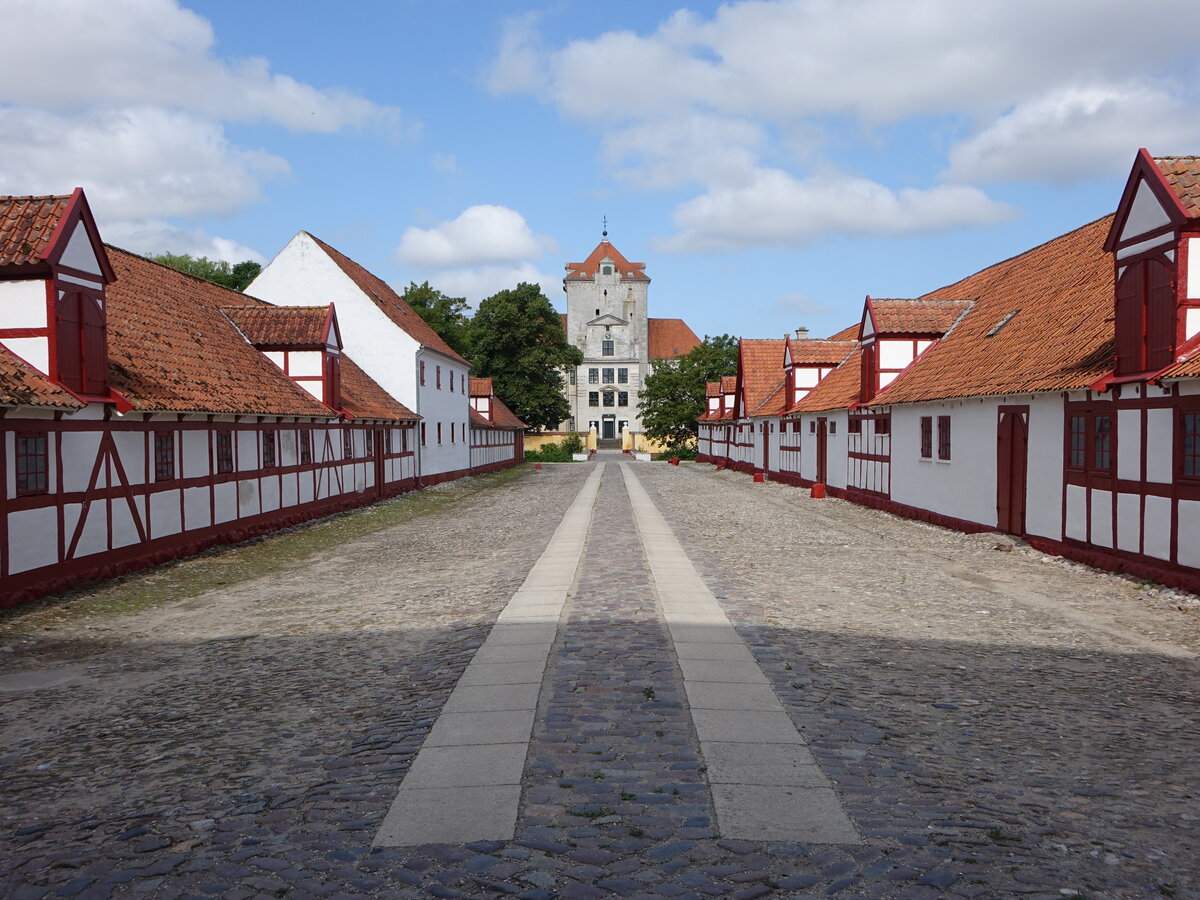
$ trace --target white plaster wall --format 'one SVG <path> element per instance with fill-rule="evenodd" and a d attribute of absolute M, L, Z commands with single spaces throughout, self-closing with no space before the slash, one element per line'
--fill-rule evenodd
<path fill-rule="evenodd" d="M 1141 410 L 1117 410 L 1117 475 L 1119 479 L 1140 480 L 1141 474 Z"/>
<path fill-rule="evenodd" d="M 182 453 L 182 471 L 183 477 L 203 477 L 210 474 L 215 466 L 215 450 L 210 465 L 210 451 L 209 442 L 214 439 L 213 432 L 206 428 L 202 430 L 186 431 L 180 432 L 181 440 L 176 449 Z"/>
<path fill-rule="evenodd" d="M 280 478 L 281 500 L 282 507 L 291 507 L 297 505 L 299 496 L 298 483 L 298 475 L 295 473 L 290 473 Z"/>
<path fill-rule="evenodd" d="M 1062 537 L 1062 511 L 1064 432 L 1064 407 L 1060 396 L 1036 395 L 1030 401 L 1029 446 L 1027 472 L 1026 529 L 1028 533 L 1058 540 Z"/>
<path fill-rule="evenodd" d="M 468 369 L 461 364 L 453 363 L 443 355 L 423 350 L 417 358 L 426 360 L 426 385 L 418 390 L 418 410 L 426 426 L 426 445 L 420 448 L 420 469 L 422 476 L 468 469 L 470 465 L 469 429 L 469 397 L 459 390 L 459 382 Z M 442 388 L 437 390 L 436 369 L 438 365 L 442 366 Z M 456 443 L 450 444 L 450 425 L 455 423 Z M 442 445 L 437 444 L 437 423 L 442 424 Z M 455 379 L 455 392 L 449 391 L 448 374 Z"/>
<path fill-rule="evenodd" d="M 276 476 L 269 476 L 261 479 L 259 488 L 262 508 L 262 512 L 269 512 L 280 508 L 280 490 L 279 483 L 280 479 Z"/>
<path fill-rule="evenodd" d="M 1141 552 L 1141 527 L 1142 523 L 1141 500 L 1140 495 L 1126 494 L 1122 493 L 1117 496 L 1117 526 L 1116 547 L 1121 550 L 1131 552 Z"/>
<path fill-rule="evenodd" d="M 323 374 L 323 354 L 318 351 L 294 351 L 289 354 L 288 368 L 290 376 L 319 376 Z"/>
<path fill-rule="evenodd" d="M 1147 496 L 1145 500 L 1144 539 L 1144 551 L 1147 555 L 1169 561 L 1171 554 L 1170 538 L 1171 534 L 1171 500 L 1165 497 Z M 1191 531 L 1191 542 L 1195 545 L 1197 532 Z"/>
<path fill-rule="evenodd" d="M 238 517 L 238 482 L 231 481 L 216 485 L 214 492 L 214 524 L 226 522 Z"/>
<path fill-rule="evenodd" d="M 100 274 L 101 269 L 88 236 L 86 226 L 80 220 L 76 225 L 64 251 L 60 259 L 60 264 L 94 274 Z"/>
<path fill-rule="evenodd" d="M 333 301 L 346 353 L 391 395 L 418 413 L 416 360 L 419 344 L 388 318 L 369 296 L 365 295 L 306 233 L 298 233 L 246 289 L 246 293 L 278 305 L 324 306 Z"/>
<path fill-rule="evenodd" d="M 238 502 L 238 517 L 242 518 L 259 514 L 260 510 L 258 480 L 250 478 L 237 482 Z"/>
<path fill-rule="evenodd" d="M 149 537 L 158 538 L 179 533 L 182 529 L 180 519 L 180 501 L 178 491 L 172 490 L 167 490 L 150 495 L 151 528 Z"/>
<path fill-rule="evenodd" d="M 1087 541 L 1087 524 L 1086 489 L 1076 485 L 1067 485 L 1066 492 L 1066 511 L 1065 536 L 1074 539 L 1082 541 Z"/>
<path fill-rule="evenodd" d="M 55 563 L 57 559 L 57 514 L 54 508 L 43 508 L 10 513 L 9 530 L 10 572 L 17 573 Z"/>
<path fill-rule="evenodd" d="M 205 528 L 212 524 L 210 509 L 210 493 L 208 487 L 193 487 L 184 490 L 184 519 L 185 529 L 190 530 Z"/>
<path fill-rule="evenodd" d="M 256 431 L 235 431 L 234 435 L 235 443 L 235 452 L 237 459 L 235 470 L 239 472 L 257 470 L 259 466 L 259 447 L 260 433 Z"/>
<path fill-rule="evenodd" d="M 8 281 L 0 282 L 0 329 L 15 328 L 44 328 L 47 324 L 47 292 L 46 280 L 32 280 Z"/>
<path fill-rule="evenodd" d="M 117 500 L 112 503 L 111 516 L 112 514 L 113 531 L 112 544 L 114 548 L 140 543 L 141 538 L 128 503 L 123 500 Z M 139 517 L 142 513 L 142 508 L 139 508 Z"/>
<path fill-rule="evenodd" d="M 1170 223 L 1170 219 L 1146 182 L 1142 179 L 1138 185 L 1121 236 L 1122 240 L 1130 239 Z"/>
<path fill-rule="evenodd" d="M 1096 546 L 1110 548 L 1114 545 L 1112 531 L 1113 497 L 1112 492 L 1103 490 L 1093 490 L 1091 500 L 1091 543 Z"/>
<path fill-rule="evenodd" d="M 897 502 L 993 527 L 997 521 L 997 401 L 966 403 L 914 404 L 893 407 L 891 411 L 891 498 Z M 951 461 L 937 461 L 937 416 L 951 416 Z M 934 420 L 933 460 L 921 459 L 921 416 L 932 416 Z"/>
<path fill-rule="evenodd" d="M 293 429 L 288 428 L 279 430 L 277 447 L 279 456 L 278 461 L 281 466 L 292 466 L 298 464 L 297 432 Z"/>
<path fill-rule="evenodd" d="M 101 437 L 100 433 L 84 432 L 59 432 L 51 435 L 48 443 L 52 444 L 57 439 L 63 440 L 63 489 L 67 492 L 83 491 L 87 489 L 99 450 Z M 102 465 L 98 476 L 97 487 L 106 487 L 106 467 Z M 54 470 L 55 452 L 51 446 L 49 453 L 50 470 Z M 112 477 L 117 481 L 117 476 L 115 470 Z"/>
<path fill-rule="evenodd" d="M 146 474 L 145 459 L 145 438 L 142 432 L 134 432 L 117 431 L 112 433 L 115 446 L 122 462 L 126 478 L 131 485 L 138 485 L 144 483 Z M 113 480 L 118 480 L 115 471 Z"/>
<path fill-rule="evenodd" d="M 1151 409 L 1147 411 L 1146 476 L 1148 482 L 1170 483 L 1173 479 L 1173 455 L 1174 451 L 1173 436 L 1174 410 L 1170 409 Z M 1118 454 L 1124 452 L 1124 447 L 1118 446 Z"/>
<path fill-rule="evenodd" d="M 885 369 L 898 369 L 903 368 L 910 364 L 913 358 L 913 344 L 911 340 L 898 341 L 892 340 L 879 340 L 879 367 Z"/>
<path fill-rule="evenodd" d="M 94 502 L 89 508 L 74 554 L 75 558 L 79 558 L 108 550 L 108 528 L 105 502 Z M 82 510 L 82 504 L 69 504 L 64 507 L 64 546 L 69 549 L 69 545 L 77 527 Z"/>
<path fill-rule="evenodd" d="M 1200 567 L 1200 502 L 1180 500 L 1178 507 L 1179 511 L 1178 534 L 1178 561 L 1184 565 L 1195 567 Z"/>
<path fill-rule="evenodd" d="M 0 339 L 0 343 L 44 375 L 49 373 L 48 338 L 42 337 L 14 338 L 10 337 Z"/>

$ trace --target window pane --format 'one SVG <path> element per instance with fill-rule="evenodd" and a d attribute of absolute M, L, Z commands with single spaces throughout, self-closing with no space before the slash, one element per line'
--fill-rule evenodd
<path fill-rule="evenodd" d="M 599 379 L 599 368 L 589 368 L 588 375 L 588 381 L 593 384 L 598 383 Z"/>
<path fill-rule="evenodd" d="M 617 382 L 623 384 L 628 383 L 628 368 L 619 368 L 617 371 Z"/>
<path fill-rule="evenodd" d="M 599 406 L 599 392 L 593 391 L 589 393 L 589 406 L 595 407 Z"/>

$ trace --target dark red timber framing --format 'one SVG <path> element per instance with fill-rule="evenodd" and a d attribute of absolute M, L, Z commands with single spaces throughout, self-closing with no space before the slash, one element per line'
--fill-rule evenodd
<path fill-rule="evenodd" d="M 0 463 L 8 473 L 12 467 L 6 450 L 19 434 L 44 433 L 53 452 L 54 479 L 45 490 L 7 496 L 8 478 L 0 483 L 0 537 L 4 537 L 0 559 L 0 607 L 10 606 L 85 582 L 127 573 L 219 544 L 236 543 L 267 532 L 413 490 L 418 486 L 415 474 L 380 480 L 390 463 L 408 462 L 407 471 L 413 474 L 413 425 L 355 423 L 358 437 L 374 434 L 377 438 L 348 459 L 336 452 L 332 434 L 340 428 L 327 422 L 248 418 L 233 421 L 183 421 L 177 416 L 131 420 L 14 419 L 10 413 L 0 420 Z M 291 441 L 301 435 L 322 444 L 325 452 L 308 463 L 288 462 L 265 468 L 259 465 L 218 473 L 214 448 L 219 432 L 232 434 L 235 460 L 248 458 L 238 450 L 264 436 Z M 56 524 L 56 561 L 24 571 L 12 572 L 8 522 L 50 512 Z M 251 511 L 236 502 L 234 515 L 223 522 L 218 506 L 219 486 L 253 484 L 259 501 Z M 156 478 L 154 434 L 168 434 L 175 440 L 174 477 Z M 152 513 L 164 497 L 178 500 L 179 525 L 159 527 Z M 184 438 L 201 437 L 207 448 L 204 474 L 183 474 L 194 469 L 182 448 L 197 444 Z M 357 466 L 371 475 L 364 490 L 344 489 L 346 471 Z M 197 489 L 204 490 L 207 501 L 203 515 L 189 514 L 184 496 Z M 81 554 L 81 540 L 101 524 L 105 533 L 102 548 Z M 263 512 L 261 501 L 266 483 L 272 482 L 278 507 Z M 94 443 L 96 451 L 86 467 L 78 457 L 77 449 Z M 70 473 L 63 464 L 64 446 L 72 447 L 76 472 Z M 385 426 L 393 429 L 392 451 L 386 453 L 381 436 Z M 311 487 L 306 501 L 300 500 L 302 479 Z M 73 477 L 79 486 L 68 491 L 63 478 Z M 129 527 L 113 528 L 116 512 Z M 295 502 L 285 502 L 285 486 Z"/>

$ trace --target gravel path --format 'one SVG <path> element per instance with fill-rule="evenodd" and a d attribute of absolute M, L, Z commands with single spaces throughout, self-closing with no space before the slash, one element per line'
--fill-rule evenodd
<path fill-rule="evenodd" d="M 592 465 L 565 465 L 439 487 L 438 504 L 393 526 L 289 561 L 273 573 L 116 617 L 89 613 L 86 594 L 71 600 L 72 614 L 30 638 L 0 629 L 0 686 L 21 676 L 59 685 L 0 693 L 0 895 L 14 898 L 140 896 L 182 897 L 519 896 L 531 900 L 614 896 L 1065 897 L 1200 896 L 1200 713 L 1195 691 L 1200 622 L 1192 599 L 1055 561 L 996 536 L 964 536 L 707 467 L 640 465 L 634 470 L 761 665 L 866 843 L 856 846 L 733 841 L 715 834 L 710 796 L 669 635 L 663 627 L 617 465 L 605 472 L 579 579 L 552 650 L 527 766 L 515 841 L 370 849 L 401 779 L 475 649 L 545 546 Z M 188 565 L 236 567 L 239 549 Z"/>

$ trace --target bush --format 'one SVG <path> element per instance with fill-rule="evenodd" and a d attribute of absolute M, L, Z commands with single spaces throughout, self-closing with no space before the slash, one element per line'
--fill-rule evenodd
<path fill-rule="evenodd" d="M 564 451 L 571 454 L 584 452 L 584 443 L 578 434 L 572 434 L 562 441 L 561 447 Z"/>
<path fill-rule="evenodd" d="M 696 460 L 697 450 L 695 445 L 683 444 L 670 447 L 662 454 L 662 458 L 678 458 L 682 460 Z"/>
<path fill-rule="evenodd" d="M 524 459 L 528 462 L 572 462 L 571 452 L 565 449 L 563 445 L 556 443 L 547 443 L 538 450 L 526 451 Z"/>

